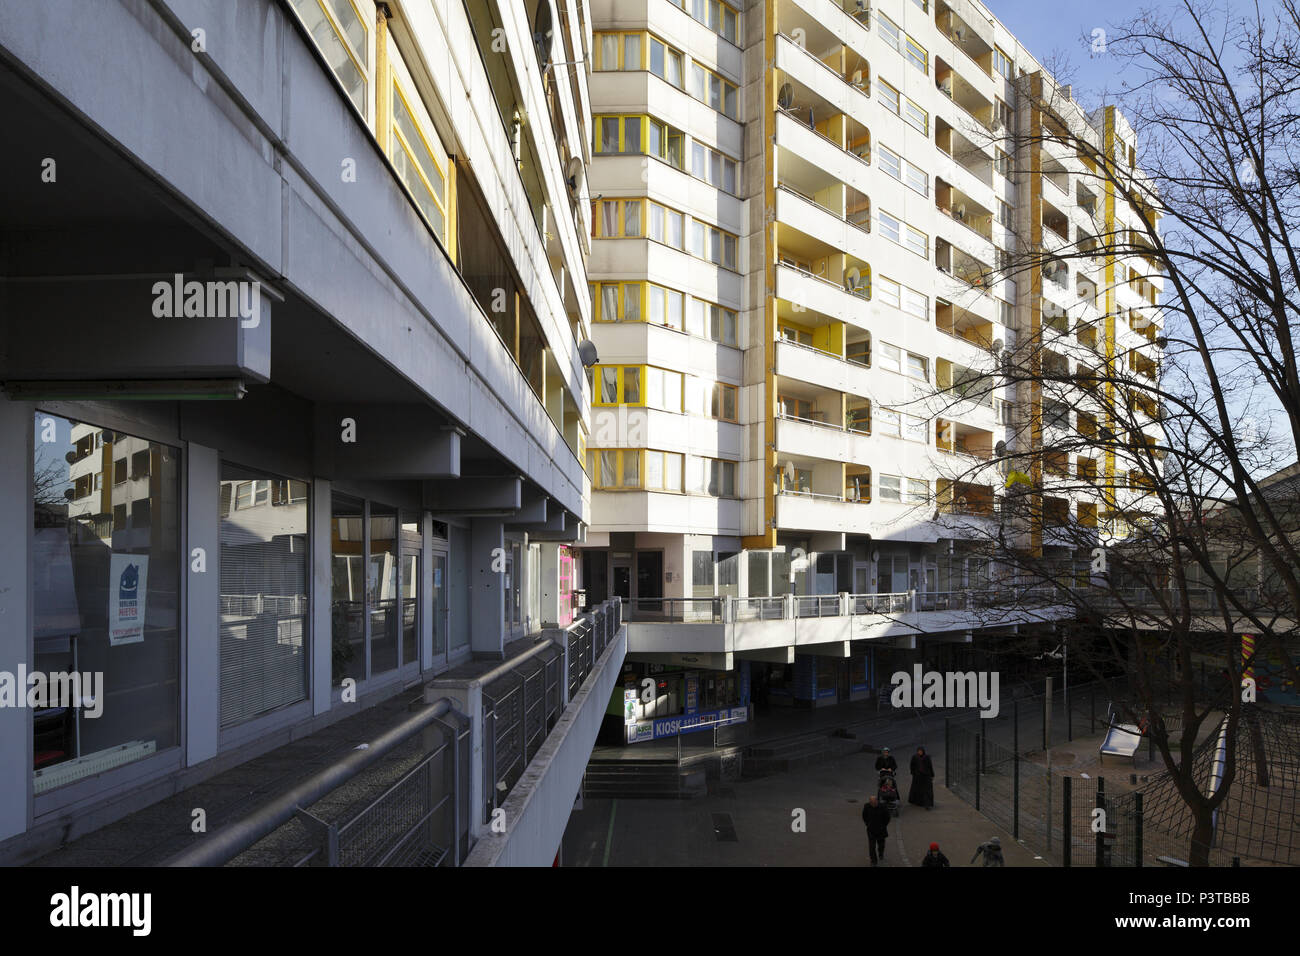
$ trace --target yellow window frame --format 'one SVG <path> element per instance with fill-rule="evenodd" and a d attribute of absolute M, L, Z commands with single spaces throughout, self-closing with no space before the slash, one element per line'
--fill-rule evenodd
<path fill-rule="evenodd" d="M 593 217 L 593 238 L 647 238 L 647 215 L 646 200 L 642 198 L 616 199 L 604 199 L 593 202 Z M 625 232 L 626 216 L 626 207 L 630 204 L 635 204 L 641 207 L 641 232 L 633 236 L 627 236 Z M 616 231 L 612 234 L 605 234 L 603 230 L 604 222 L 600 207 L 611 204 L 617 208 L 616 217 Z"/>
<path fill-rule="evenodd" d="M 592 283 L 594 289 L 593 298 L 593 321 L 607 323 L 625 323 L 629 321 L 644 321 L 647 313 L 647 302 L 646 283 L 638 280 L 632 281 L 600 281 Z M 640 307 L 639 314 L 642 318 L 635 320 L 622 319 L 625 309 L 625 299 L 630 287 L 635 287 L 639 299 Z M 617 317 L 611 318 L 604 315 L 603 307 L 604 303 L 603 288 L 608 286 L 617 286 Z"/>
<path fill-rule="evenodd" d="M 593 44 L 596 54 L 593 71 L 605 72 L 624 71 L 643 71 L 648 69 L 648 51 L 650 34 L 646 31 L 597 31 L 594 35 Z M 641 48 L 640 63 L 633 67 L 626 66 L 626 39 L 629 35 L 641 38 Z M 611 66 L 605 64 L 601 39 L 606 37 L 618 37 L 617 65 Z"/>
<path fill-rule="evenodd" d="M 592 404 L 604 406 L 627 405 L 645 407 L 647 365 L 611 365 L 593 365 L 593 380 L 596 385 Z M 605 401 L 603 397 L 603 374 L 606 369 L 616 369 L 616 396 L 618 400 L 613 402 Z M 626 402 L 627 371 L 636 370 L 638 374 L 638 402 Z"/>
<path fill-rule="evenodd" d="M 425 129 L 420 114 L 424 106 L 420 99 L 421 111 L 412 110 L 411 99 L 404 90 L 395 70 L 390 70 L 391 91 L 400 101 L 413 123 L 416 135 L 443 179 L 443 190 L 441 194 L 429 180 L 412 146 L 394 118 L 395 108 L 389 111 L 388 119 L 390 146 L 390 154 L 400 145 L 417 177 L 424 185 L 443 218 L 443 228 L 439 237 L 447 244 L 452 233 L 448 210 L 452 176 L 450 158 L 435 130 L 432 134 L 436 140 L 436 150 L 430 142 L 430 132 Z"/>
<path fill-rule="evenodd" d="M 598 114 L 593 117 L 593 152 L 602 155 L 622 155 L 627 154 L 626 143 L 626 121 L 630 119 L 638 120 L 640 125 L 640 136 L 641 148 L 638 152 L 630 155 L 649 155 L 647 151 L 649 117 L 645 114 Z M 610 119 L 618 119 L 618 152 L 613 154 L 600 151 L 601 133 L 601 125 L 603 121 Z"/>

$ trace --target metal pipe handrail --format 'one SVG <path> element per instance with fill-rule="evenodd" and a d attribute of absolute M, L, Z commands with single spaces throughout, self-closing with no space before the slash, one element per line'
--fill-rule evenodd
<path fill-rule="evenodd" d="M 239 820 L 224 826 L 193 847 L 170 858 L 164 865 L 177 867 L 222 865 L 293 818 L 299 809 L 308 807 L 390 753 L 412 735 L 434 724 L 438 719 L 452 710 L 452 701 L 448 698 L 441 699 L 423 706 L 413 715 L 379 736 L 364 750 L 355 751 Z"/>

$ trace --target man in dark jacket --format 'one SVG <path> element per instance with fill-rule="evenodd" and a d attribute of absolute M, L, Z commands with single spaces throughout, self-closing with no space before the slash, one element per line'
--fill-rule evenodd
<path fill-rule="evenodd" d="M 950 867 L 950 863 L 947 857 L 941 852 L 937 843 L 931 843 L 929 851 L 923 859 L 921 865 L 923 867 L 930 867 L 941 868 Z"/>
<path fill-rule="evenodd" d="M 875 866 L 884 859 L 885 843 L 888 834 L 887 829 L 891 817 L 890 810 L 879 803 L 878 797 L 873 795 L 863 807 L 862 818 L 867 830 L 871 865 Z"/>

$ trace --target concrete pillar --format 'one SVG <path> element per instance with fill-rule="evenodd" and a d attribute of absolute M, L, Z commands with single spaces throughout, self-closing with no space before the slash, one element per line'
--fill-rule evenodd
<path fill-rule="evenodd" d="M 470 570 L 470 640 L 473 657 L 499 660 L 504 658 L 505 560 L 503 522 L 496 518 L 475 518 L 471 520 L 470 554 L 463 556 Z"/>
<path fill-rule="evenodd" d="M 34 433 L 33 405 L 0 399 L 0 446 L 6 450 L 0 457 L 0 527 L 6 531 L 6 546 L 0 550 L 0 669 L 16 675 L 20 664 L 32 666 L 30 648 L 32 628 L 31 617 L 29 563 L 33 542 L 33 525 L 31 477 Z M 30 709 L 23 707 L 0 707 L 0 840 L 25 832 L 27 827 L 33 760 L 33 734 Z"/>
<path fill-rule="evenodd" d="M 323 478 L 312 481 L 310 524 L 310 538 L 312 550 L 310 596 L 311 618 L 310 625 L 311 661 L 310 683 L 314 714 L 322 714 L 331 707 L 332 681 L 332 586 L 331 483 Z"/>
<path fill-rule="evenodd" d="M 485 830 L 484 818 L 486 761 L 489 756 L 484 747 L 482 686 L 475 680 L 438 679 L 430 683 L 425 690 L 425 703 L 432 703 L 444 697 L 450 698 L 455 710 L 469 718 L 470 722 L 468 766 L 469 817 L 468 826 L 471 846 Z"/>
<path fill-rule="evenodd" d="M 184 638 L 186 705 L 186 766 L 192 766 L 217 755 L 220 729 L 220 633 L 219 457 L 217 450 L 190 442 L 186 446 L 186 467 L 185 552 L 186 608 Z M 195 570 L 196 549 L 202 549 L 203 571 Z"/>

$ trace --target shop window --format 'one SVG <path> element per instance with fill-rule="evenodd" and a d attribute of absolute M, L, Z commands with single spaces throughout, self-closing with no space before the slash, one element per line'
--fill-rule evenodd
<path fill-rule="evenodd" d="M 38 795 L 179 745 L 179 600 L 180 452 L 175 448 L 118 432 L 113 444 L 146 452 L 155 466 L 152 481 L 113 492 L 130 500 L 114 505 L 112 514 L 101 513 L 99 497 L 76 503 L 67 455 L 96 428 L 44 412 L 35 413 L 36 444 L 33 461 L 34 519 L 32 610 L 33 672 L 102 675 L 102 686 L 81 682 L 81 700 L 48 699 L 33 710 L 33 791 Z M 127 457 L 114 461 L 114 478 L 126 475 Z M 127 510 L 156 519 L 128 525 Z"/>
<path fill-rule="evenodd" d="M 222 463 L 219 496 L 220 514 L 220 725 L 230 726 L 307 698 L 308 564 L 308 513 L 304 481 L 293 482 Z M 244 489 L 243 504 L 232 510 L 229 505 Z M 301 496 L 294 499 L 290 486 L 296 486 Z"/>

